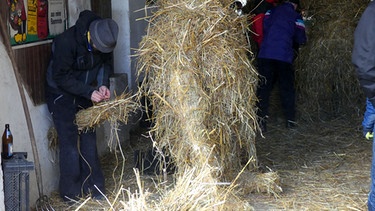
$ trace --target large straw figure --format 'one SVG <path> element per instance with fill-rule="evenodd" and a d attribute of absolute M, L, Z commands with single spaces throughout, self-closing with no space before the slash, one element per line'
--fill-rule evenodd
<path fill-rule="evenodd" d="M 147 35 L 142 40 L 139 51 L 139 74 L 145 74 L 145 79 L 142 87 L 150 99 L 154 110 L 153 116 L 155 125 L 153 129 L 159 147 L 167 146 L 176 162 L 181 173 L 187 168 L 203 168 L 208 166 L 212 167 L 211 176 L 231 179 L 244 165 L 240 162 L 253 158 L 249 166 L 252 170 L 256 165 L 255 139 L 256 118 L 253 106 L 256 99 L 254 95 L 257 80 L 256 72 L 248 60 L 247 53 L 248 46 L 245 34 L 246 18 L 237 16 L 235 12 L 229 7 L 231 1 L 177 0 L 161 0 L 157 2 L 159 8 L 151 20 Z"/>

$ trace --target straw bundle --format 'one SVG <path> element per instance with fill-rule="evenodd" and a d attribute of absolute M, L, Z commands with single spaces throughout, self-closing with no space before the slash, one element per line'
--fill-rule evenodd
<path fill-rule="evenodd" d="M 308 118 L 313 118 L 311 114 L 318 113 L 317 117 L 325 119 L 339 115 L 346 111 L 353 112 L 357 112 L 359 105 L 363 105 L 363 95 L 360 89 L 351 60 L 351 54 L 353 46 L 353 34 L 358 20 L 369 1 L 365 0 L 353 1 L 354 0 L 336 1 L 327 1 L 319 0 L 317 1 L 307 0 L 302 2 L 304 7 L 308 13 L 306 22 L 308 35 L 308 42 L 306 46 L 302 47 L 299 58 L 296 62 L 297 71 L 296 76 L 297 86 L 300 96 L 302 114 Z"/>
<path fill-rule="evenodd" d="M 135 112 L 139 105 L 135 102 L 134 97 L 129 95 L 131 94 L 123 92 L 120 96 L 116 96 L 115 99 L 108 101 L 98 103 L 93 106 L 86 109 L 80 110 L 76 115 L 76 122 L 79 131 L 83 131 L 95 128 L 98 125 L 105 121 L 109 122 L 111 129 L 111 137 L 107 144 L 112 148 L 115 148 L 117 141 L 115 142 L 112 140 L 117 136 L 117 132 L 120 122 L 126 124 L 131 112 Z"/>
<path fill-rule="evenodd" d="M 58 145 L 58 137 L 57 132 L 55 128 L 55 127 L 51 126 L 53 127 L 50 127 L 47 133 L 48 145 L 48 149 L 52 150 L 56 150 Z"/>
<path fill-rule="evenodd" d="M 279 175 L 275 172 L 274 173 L 273 171 L 262 174 L 251 172 L 245 172 L 240 175 L 240 180 L 239 178 L 240 183 L 239 185 L 241 188 L 241 195 L 247 195 L 251 193 L 262 192 L 262 193 L 266 193 L 275 197 L 276 198 L 278 198 L 280 193 L 282 192 L 282 188 L 280 186 L 280 179 Z"/>
<path fill-rule="evenodd" d="M 80 110 L 76 115 L 76 123 L 79 131 L 87 130 L 92 128 L 107 120 L 112 123 L 119 121 L 125 123 L 127 123 L 130 112 L 134 112 L 138 107 L 138 104 L 133 100 L 134 96 L 129 96 L 129 94 L 124 92 L 120 96 L 116 96 L 114 100 L 100 102 L 89 108 Z"/>

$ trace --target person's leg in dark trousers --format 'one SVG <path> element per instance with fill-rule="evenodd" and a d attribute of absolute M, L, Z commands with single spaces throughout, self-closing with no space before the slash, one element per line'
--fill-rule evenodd
<path fill-rule="evenodd" d="M 74 97 L 67 95 L 60 95 L 48 94 L 46 98 L 47 100 L 48 108 L 52 116 L 56 130 L 58 135 L 59 143 L 59 157 L 60 175 L 59 186 L 60 196 L 65 200 L 69 200 L 67 197 L 74 199 L 80 198 L 81 194 L 81 185 L 80 168 L 78 148 L 77 144 L 78 140 L 78 132 L 77 127 L 74 123 L 76 111 L 74 103 Z"/>
<path fill-rule="evenodd" d="M 105 193 L 104 185 L 105 179 L 101 169 L 100 162 L 97 151 L 96 136 L 96 132 L 87 132 L 80 135 L 80 148 L 82 157 L 81 158 L 82 181 L 85 193 L 87 194 L 91 192 L 93 197 L 97 197 L 101 195 L 99 191 L 93 186 L 96 185 L 102 193 Z"/>
<path fill-rule="evenodd" d="M 273 85 L 274 67 L 274 61 L 269 59 L 263 59 L 259 58 L 258 61 L 259 80 L 259 84 L 257 90 L 257 95 L 258 101 L 257 105 L 258 109 L 257 114 L 258 114 L 260 126 L 263 132 L 267 131 L 266 130 L 266 118 L 268 115 L 269 104 L 269 100 Z"/>
<path fill-rule="evenodd" d="M 79 145 L 80 153 L 81 179 L 83 186 L 83 190 L 85 194 L 91 193 L 93 197 L 99 197 L 101 196 L 100 192 L 96 189 L 94 185 L 96 185 L 102 193 L 105 193 L 105 179 L 102 171 L 98 154 L 97 149 L 96 134 L 94 130 L 87 130 L 89 131 L 82 132 L 79 137 L 80 141 Z M 76 105 L 77 109 L 87 108 L 92 106 L 92 102 L 86 99 L 77 97 L 76 100 Z"/>
<path fill-rule="evenodd" d="M 293 67 L 293 65 L 289 63 L 283 62 L 279 62 L 279 84 L 280 94 L 282 106 L 286 120 L 287 124 L 292 125 L 292 123 L 294 127 L 295 117 L 295 85 L 294 87 L 295 79 L 295 75 Z"/>

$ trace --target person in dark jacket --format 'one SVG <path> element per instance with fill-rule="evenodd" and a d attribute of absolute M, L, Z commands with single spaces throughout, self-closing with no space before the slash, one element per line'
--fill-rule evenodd
<path fill-rule="evenodd" d="M 374 40 L 375 32 L 375 2 L 371 1 L 360 18 L 354 33 L 354 44 L 352 54 L 352 62 L 355 68 L 360 85 L 363 90 L 366 97 L 366 110 L 364 114 L 364 118 L 362 123 L 363 129 L 363 135 L 368 139 L 374 141 L 373 136 L 375 121 L 375 111 L 374 107 L 375 103 L 375 38 Z M 368 211 L 375 211 L 375 145 L 373 144 L 372 154 L 371 178 L 370 192 L 368 198 Z"/>
<path fill-rule="evenodd" d="M 295 101 L 294 74 L 293 61 L 295 57 L 295 51 L 292 47 L 296 44 L 300 45 L 305 44 L 307 40 L 304 22 L 300 14 L 296 11 L 299 6 L 299 0 L 289 0 L 270 10 L 266 13 L 263 22 L 264 37 L 258 55 L 258 69 L 260 76 L 259 86 L 257 91 L 258 103 L 258 112 L 260 127 L 264 133 L 266 130 L 266 120 L 269 114 L 269 100 L 273 85 L 276 80 L 278 81 L 282 106 L 286 120 L 286 126 L 290 128 L 295 126 Z"/>
<path fill-rule="evenodd" d="M 85 109 L 93 105 L 93 102 L 99 102 L 110 98 L 109 83 L 109 75 L 112 70 L 112 62 L 111 53 L 114 49 L 116 45 L 119 29 L 117 23 L 111 19 L 103 19 L 90 11 L 86 10 L 81 12 L 76 24 L 55 38 L 52 45 L 52 53 L 46 76 L 46 101 L 57 131 L 59 143 L 59 158 L 60 172 L 59 189 L 61 197 L 65 200 L 77 199 L 85 195 L 91 194 L 92 197 L 102 198 L 102 194 L 99 192 L 105 193 L 104 178 L 101 168 L 97 152 L 96 135 L 94 130 L 84 131 L 79 132 L 77 126 L 74 122 L 76 113 L 81 109 Z"/>

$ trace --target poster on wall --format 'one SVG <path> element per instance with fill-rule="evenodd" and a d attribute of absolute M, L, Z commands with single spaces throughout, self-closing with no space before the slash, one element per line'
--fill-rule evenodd
<path fill-rule="evenodd" d="M 65 13 L 64 0 L 7 0 L 7 4 L 9 12 L 9 18 L 8 22 L 11 41 L 11 45 L 20 45 L 50 39 L 64 31 L 66 27 L 66 17 Z"/>
<path fill-rule="evenodd" d="M 65 8 L 64 1 L 60 0 L 49 0 L 49 15 L 50 19 L 49 24 L 49 34 L 53 36 L 55 36 L 63 32 L 67 27 L 66 21 L 66 17 L 67 17 Z"/>

